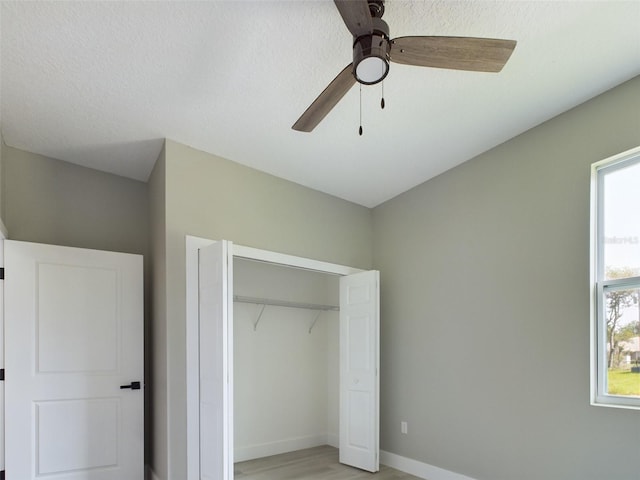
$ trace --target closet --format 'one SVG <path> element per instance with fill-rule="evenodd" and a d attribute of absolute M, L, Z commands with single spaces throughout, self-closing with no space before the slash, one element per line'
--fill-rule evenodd
<path fill-rule="evenodd" d="M 338 445 L 340 462 L 373 472 L 379 470 L 379 273 L 237 245 L 230 242 L 187 237 L 187 379 L 187 445 L 188 463 L 187 480 L 233 480 L 233 462 L 324 444 Z"/>
<path fill-rule="evenodd" d="M 235 258 L 233 279 L 234 299 L 234 462 L 238 462 L 326 444 L 338 447 L 339 423 L 339 277 L 332 275 Z"/>

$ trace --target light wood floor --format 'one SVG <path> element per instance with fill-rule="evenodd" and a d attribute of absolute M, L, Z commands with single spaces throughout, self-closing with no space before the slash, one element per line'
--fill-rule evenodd
<path fill-rule="evenodd" d="M 365 479 L 386 480 L 420 480 L 416 477 L 382 465 L 379 473 L 374 474 L 340 464 L 338 460 L 338 450 L 329 446 L 322 446 L 243 462 L 235 463 L 235 479 L 250 480 L 357 480 Z"/>

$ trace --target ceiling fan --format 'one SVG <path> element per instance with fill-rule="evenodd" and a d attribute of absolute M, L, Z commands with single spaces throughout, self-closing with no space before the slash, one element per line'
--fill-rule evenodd
<path fill-rule="evenodd" d="M 388 25 L 382 18 L 384 11 L 384 0 L 333 0 L 345 24 L 353 36 L 353 62 L 343 69 L 307 109 L 292 127 L 296 131 L 311 132 L 324 118 L 356 82 L 366 85 L 371 85 L 381 82 L 388 74 L 390 61 L 402 64 L 428 67 L 485 72 L 500 72 L 508 60 L 516 45 L 516 41 L 510 40 L 467 37 L 427 36 L 409 36 L 390 39 Z"/>

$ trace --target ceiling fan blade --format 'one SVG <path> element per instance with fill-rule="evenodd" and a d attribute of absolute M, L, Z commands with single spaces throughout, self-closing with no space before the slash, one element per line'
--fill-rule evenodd
<path fill-rule="evenodd" d="M 333 0 L 345 24 L 354 37 L 370 34 L 373 32 L 373 24 L 367 0 Z"/>
<path fill-rule="evenodd" d="M 311 132 L 335 106 L 356 82 L 352 72 L 353 64 L 350 64 L 342 70 L 307 109 L 291 128 L 302 132 Z"/>
<path fill-rule="evenodd" d="M 393 39 L 390 54 L 390 60 L 396 63 L 419 66 L 450 69 L 486 72 L 500 72 L 510 57 L 516 45 L 516 41 L 510 40 L 464 37 L 422 36 L 410 36 Z"/>

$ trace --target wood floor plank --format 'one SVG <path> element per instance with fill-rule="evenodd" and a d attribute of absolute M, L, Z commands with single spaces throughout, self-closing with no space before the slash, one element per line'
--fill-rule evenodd
<path fill-rule="evenodd" d="M 241 462 L 235 464 L 234 479 L 239 480 L 371 480 L 419 480 L 419 478 L 382 465 L 378 473 L 374 474 L 340 464 L 338 460 L 338 449 L 328 446 L 321 446 L 289 453 Z"/>

